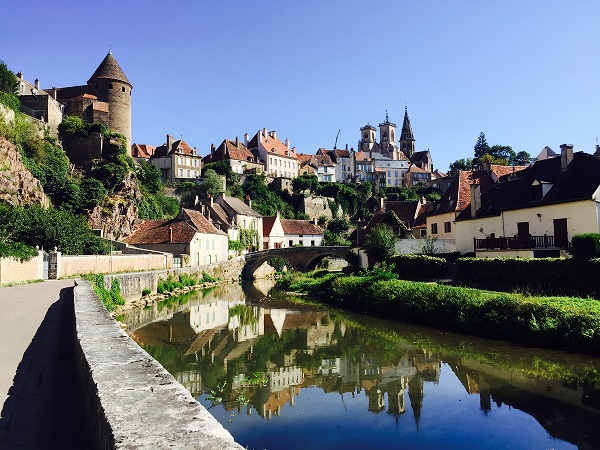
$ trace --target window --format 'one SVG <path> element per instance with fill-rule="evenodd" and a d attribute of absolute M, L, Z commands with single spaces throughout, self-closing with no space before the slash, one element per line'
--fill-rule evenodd
<path fill-rule="evenodd" d="M 315 246 L 315 241 L 313 240 L 311 240 L 311 246 Z"/>
<path fill-rule="evenodd" d="M 191 177 L 191 173 L 190 169 L 187 169 L 187 178 L 190 178 Z"/>
<path fill-rule="evenodd" d="M 183 169 L 179 168 L 178 171 L 178 177 L 183 177 Z"/>
<path fill-rule="evenodd" d="M 111 82 L 109 85 L 109 89 L 113 89 L 113 85 Z"/>
<path fill-rule="evenodd" d="M 183 163 L 183 159 L 180 155 L 178 158 L 177 156 L 177 164 L 182 165 Z"/>
<path fill-rule="evenodd" d="M 449 222 L 444 222 L 444 232 L 446 233 L 450 233 L 451 231 L 451 222 L 447 221 Z"/>
<path fill-rule="evenodd" d="M 397 179 L 398 175 L 398 170 L 396 170 L 394 174 L 394 175 Z"/>
<path fill-rule="evenodd" d="M 303 240 L 300 240 L 299 243 L 300 246 L 303 246 Z"/>
<path fill-rule="evenodd" d="M 289 247 L 292 247 L 293 245 L 293 240 L 289 240 Z"/>
<path fill-rule="evenodd" d="M 192 165 L 193 167 L 197 167 L 197 165 L 198 161 L 195 159 L 192 160 Z"/>
<path fill-rule="evenodd" d="M 125 87 L 122 87 L 122 92 L 125 92 Z"/>
<path fill-rule="evenodd" d="M 426 235 L 426 229 L 421 229 L 420 232 L 420 237 L 425 237 Z"/>
<path fill-rule="evenodd" d="M 432 223 L 431 226 L 431 234 L 435 235 L 438 234 L 438 230 L 437 223 Z"/>

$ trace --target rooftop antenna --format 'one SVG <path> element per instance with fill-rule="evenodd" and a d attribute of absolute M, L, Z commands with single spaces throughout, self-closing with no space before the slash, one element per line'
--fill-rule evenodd
<path fill-rule="evenodd" d="M 113 53 L 112 52 L 112 46 L 113 45 L 109 44 L 109 54 Z"/>
<path fill-rule="evenodd" d="M 337 149 L 337 143 L 339 135 L 341 130 L 339 129 L 337 134 L 336 136 L 335 143 L 333 148 L 336 149 Z"/>

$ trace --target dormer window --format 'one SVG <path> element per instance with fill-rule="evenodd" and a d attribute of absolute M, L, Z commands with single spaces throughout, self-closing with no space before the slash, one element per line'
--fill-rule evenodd
<path fill-rule="evenodd" d="M 547 182 L 535 180 L 532 184 L 532 201 L 538 201 L 544 198 L 551 188 L 552 188 L 553 184 Z"/>

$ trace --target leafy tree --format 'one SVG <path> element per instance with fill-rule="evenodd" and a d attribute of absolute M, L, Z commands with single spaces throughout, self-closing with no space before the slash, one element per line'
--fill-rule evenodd
<path fill-rule="evenodd" d="M 324 246 L 349 246 L 351 243 L 347 239 L 347 233 L 335 233 L 328 230 L 324 230 L 323 235 L 323 239 L 321 245 Z"/>
<path fill-rule="evenodd" d="M 511 163 L 511 165 L 527 165 L 531 162 L 530 161 L 531 158 L 529 153 L 525 151 L 521 151 L 516 154 L 514 159 Z"/>
<path fill-rule="evenodd" d="M 318 192 L 320 186 L 319 185 L 318 178 L 314 175 L 304 174 L 292 180 L 292 188 L 295 193 L 300 193 L 307 190 L 313 193 Z"/>
<path fill-rule="evenodd" d="M 367 254 L 369 259 L 369 264 L 372 268 L 376 264 L 387 260 L 393 256 L 395 252 L 395 245 L 398 238 L 394 233 L 390 227 L 384 224 L 379 224 L 372 229 L 367 235 L 363 243 L 363 247 Z"/>
<path fill-rule="evenodd" d="M 489 150 L 489 152 L 495 159 L 500 160 L 505 160 L 507 165 L 510 161 L 514 161 L 516 154 L 512 148 L 513 147 L 502 145 L 493 145 Z"/>
<path fill-rule="evenodd" d="M 206 169 L 203 174 L 203 180 L 199 187 L 199 193 L 202 194 L 200 198 L 204 198 L 209 195 L 215 197 L 219 195 L 219 193 L 223 192 L 223 182 L 221 177 L 215 171 L 211 169 Z"/>
<path fill-rule="evenodd" d="M 147 190 L 151 193 L 155 194 L 160 191 L 162 186 L 160 169 L 154 165 L 149 163 L 143 160 L 136 168 L 135 172 L 138 179 Z"/>
<path fill-rule="evenodd" d="M 486 140 L 484 132 L 480 132 L 480 134 L 474 147 L 474 156 L 475 158 L 479 158 L 490 151 L 490 148 Z"/>
<path fill-rule="evenodd" d="M 0 59 L 0 91 L 4 92 L 8 94 L 17 95 L 19 85 L 16 76 L 9 70 L 4 62 Z"/>
<path fill-rule="evenodd" d="M 348 231 L 350 224 L 348 220 L 344 218 L 335 218 L 328 222 L 327 228 L 331 233 L 337 234 Z"/>
<path fill-rule="evenodd" d="M 108 192 L 102 183 L 98 180 L 94 178 L 87 178 L 82 180 L 80 186 L 80 191 L 82 195 L 82 198 L 80 202 L 81 207 L 84 209 L 90 210 L 102 202 L 108 193 Z"/>
<path fill-rule="evenodd" d="M 118 162 L 114 162 L 106 160 L 103 160 L 93 167 L 92 171 L 93 177 L 101 181 L 104 186 L 110 191 L 114 191 L 123 181 L 125 177 L 129 172 L 128 166 Z"/>
<path fill-rule="evenodd" d="M 451 171 L 454 170 L 473 170 L 473 159 L 471 158 L 462 158 L 464 159 L 459 159 L 450 164 L 449 168 Z"/>

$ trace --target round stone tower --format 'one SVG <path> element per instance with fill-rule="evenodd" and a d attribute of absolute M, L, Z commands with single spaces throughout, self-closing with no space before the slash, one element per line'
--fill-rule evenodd
<path fill-rule="evenodd" d="M 108 115 L 109 119 L 108 127 L 110 131 L 123 134 L 127 140 L 127 148 L 131 149 L 131 98 L 132 86 L 114 57 L 110 51 L 87 82 L 90 87 L 90 91 L 101 101 L 108 103 L 109 107 Z"/>

